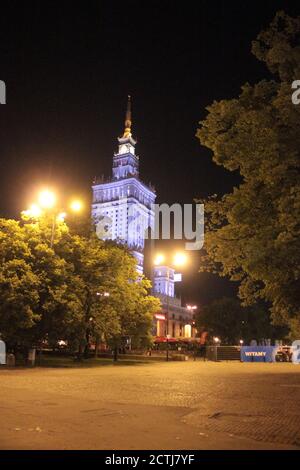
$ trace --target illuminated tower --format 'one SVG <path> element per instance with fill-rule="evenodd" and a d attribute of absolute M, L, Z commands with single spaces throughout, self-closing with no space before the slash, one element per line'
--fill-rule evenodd
<path fill-rule="evenodd" d="M 118 138 L 118 152 L 114 154 L 113 159 L 112 176 L 108 181 L 103 178 L 94 182 L 92 189 L 93 193 L 92 212 L 92 216 L 95 220 L 97 233 L 100 239 L 111 239 L 126 244 L 132 251 L 137 260 L 137 269 L 139 273 L 143 274 L 144 250 L 144 240 L 145 234 L 148 228 L 154 228 L 154 212 L 152 209 L 156 196 L 154 189 L 150 186 L 145 185 L 139 178 L 139 158 L 135 152 L 136 141 L 132 136 L 131 128 L 132 124 L 131 115 L 131 101 L 129 95 L 125 120 L 125 127 L 123 135 Z"/>

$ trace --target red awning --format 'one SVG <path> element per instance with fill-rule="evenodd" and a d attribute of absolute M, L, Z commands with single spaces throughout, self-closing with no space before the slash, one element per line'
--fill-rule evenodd
<path fill-rule="evenodd" d="M 171 338 L 167 339 L 166 336 L 157 336 L 154 341 L 156 343 L 164 343 L 169 342 L 171 343 L 178 342 L 178 339 L 174 338 Z"/>

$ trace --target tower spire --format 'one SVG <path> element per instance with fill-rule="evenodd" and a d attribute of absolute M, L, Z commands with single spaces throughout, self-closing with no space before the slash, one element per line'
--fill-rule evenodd
<path fill-rule="evenodd" d="M 131 97 L 132 96 L 128 95 L 127 107 L 126 112 L 125 123 L 125 127 L 123 135 L 123 138 L 126 138 L 131 137 L 131 123 L 132 125 L 131 116 Z"/>

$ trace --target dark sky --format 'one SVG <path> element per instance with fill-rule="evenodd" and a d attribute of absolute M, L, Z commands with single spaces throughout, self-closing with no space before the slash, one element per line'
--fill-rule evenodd
<path fill-rule="evenodd" d="M 138 140 L 137 152 L 140 156 L 142 180 L 155 184 L 159 202 L 192 202 L 193 198 L 225 193 L 239 182 L 238 175 L 230 173 L 212 163 L 210 152 L 201 146 L 195 137 L 198 121 L 205 117 L 205 107 L 214 100 L 236 96 L 242 84 L 247 81 L 251 83 L 268 76 L 265 67 L 250 54 L 251 41 L 270 22 L 277 10 L 283 9 L 293 15 L 300 14 L 299 2 L 283 0 L 238 1 L 234 0 L 138 1 L 108 1 L 64 2 L 17 1 L 1 2 L 0 31 L 0 79 L 7 83 L 7 104 L 0 107 L 0 216 L 17 217 L 33 198 L 38 187 L 46 185 L 54 186 L 61 195 L 61 200 L 68 195 L 78 194 L 89 199 L 91 181 L 95 175 L 110 174 L 113 153 L 117 147 L 116 137 L 122 132 L 127 93 L 132 94 L 133 108 L 133 131 Z M 228 284 L 204 274 L 196 274 L 197 262 L 195 256 L 183 287 L 184 300 L 203 303 L 229 292 Z"/>

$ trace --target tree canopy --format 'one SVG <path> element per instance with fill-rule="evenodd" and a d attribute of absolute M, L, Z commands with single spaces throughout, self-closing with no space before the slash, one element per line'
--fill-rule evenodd
<path fill-rule="evenodd" d="M 7 342 L 8 347 L 15 348 L 19 346 L 28 347 L 46 342 L 50 345 L 56 345 L 59 339 L 67 341 L 71 348 L 81 351 L 92 341 L 96 342 L 100 340 L 119 344 L 123 335 L 130 335 L 138 342 L 150 338 L 153 313 L 159 309 L 159 300 L 149 295 L 150 282 L 146 279 L 138 277 L 135 259 L 126 248 L 101 241 L 89 230 L 78 233 L 69 229 L 64 221 L 56 221 L 53 243 L 50 243 L 52 226 L 51 218 L 44 216 L 35 221 L 25 217 L 20 221 L 0 219 L 0 332 L 3 340 Z"/>
<path fill-rule="evenodd" d="M 245 304 L 251 304 L 263 299 L 269 303 L 273 322 L 290 325 L 293 336 L 300 334 L 300 107 L 292 104 L 292 82 L 300 77 L 300 18 L 292 18 L 279 11 L 267 30 L 261 32 L 252 45 L 252 51 L 257 58 L 265 63 L 273 77 L 269 80 L 263 80 L 253 85 L 245 83 L 238 98 L 215 102 L 208 107 L 208 116 L 200 124 L 197 134 L 201 144 L 212 150 L 214 162 L 230 171 L 237 170 L 243 179 L 241 184 L 223 197 L 213 196 L 205 202 L 206 225 L 205 246 L 202 262 L 206 269 L 220 274 L 240 283 L 239 295 Z"/>
<path fill-rule="evenodd" d="M 211 338 L 214 336 L 220 338 L 222 344 L 234 345 L 238 345 L 240 340 L 244 340 L 244 344 L 249 344 L 251 340 L 255 340 L 259 343 L 267 339 L 275 340 L 280 339 L 286 335 L 286 331 L 281 327 L 275 327 L 270 324 L 270 316 L 267 308 L 261 303 L 253 306 L 243 307 L 238 299 L 234 298 L 224 297 L 214 301 L 208 305 L 204 306 L 199 312 L 196 317 L 197 328 L 208 332 Z"/>

